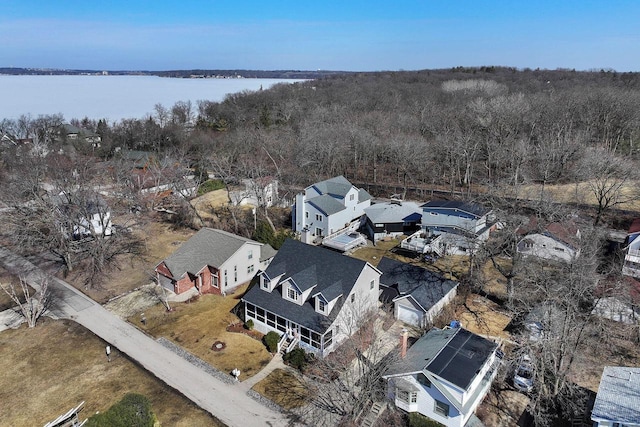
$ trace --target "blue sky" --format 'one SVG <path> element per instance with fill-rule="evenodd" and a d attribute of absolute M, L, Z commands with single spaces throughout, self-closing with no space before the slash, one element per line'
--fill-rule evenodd
<path fill-rule="evenodd" d="M 620 71 L 640 71 L 640 0 L 386 0 L 297 1 L 259 0 L 127 0 L 0 0 L 0 66 L 116 70 L 219 69 L 318 69 L 358 71 L 431 69 L 458 66 L 498 65 L 537 68 L 614 69 Z"/>

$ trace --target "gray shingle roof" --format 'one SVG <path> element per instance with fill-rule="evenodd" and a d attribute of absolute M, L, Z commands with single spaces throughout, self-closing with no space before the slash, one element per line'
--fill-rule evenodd
<path fill-rule="evenodd" d="M 330 325 L 342 306 L 344 296 L 349 294 L 367 263 L 324 248 L 308 245 L 295 240 L 287 239 L 265 271 L 266 275 L 271 278 L 276 277 L 284 271 L 281 281 L 291 277 L 295 277 L 296 284 L 303 289 L 307 289 L 311 286 L 316 285 L 311 294 L 323 293 L 330 301 L 332 296 L 343 295 L 328 317 L 316 312 L 311 297 L 302 306 L 283 298 L 281 284 L 278 284 L 274 290 L 270 292 L 263 290 L 258 286 L 254 286 L 241 298 L 246 302 L 256 305 L 315 331 L 319 333 L 324 333 Z M 311 275 L 313 269 L 315 273 Z"/>
<path fill-rule="evenodd" d="M 329 194 L 339 196 L 343 198 L 348 192 L 352 188 L 352 184 L 343 176 L 341 175 L 317 183 L 312 185 L 322 194 Z"/>
<path fill-rule="evenodd" d="M 640 368 L 618 367 L 609 366 L 604 368 L 602 377 L 592 412 L 592 419 L 602 419 L 609 420 L 621 423 L 636 424 L 640 424 Z"/>
<path fill-rule="evenodd" d="M 363 210 L 372 223 L 394 223 L 406 221 L 411 221 L 415 222 L 419 221 L 422 215 L 422 210 L 415 202 L 402 202 L 402 204 L 387 202 L 374 204 Z"/>
<path fill-rule="evenodd" d="M 372 199 L 371 195 L 365 190 L 363 189 L 359 189 L 358 192 L 358 199 L 359 203 L 361 203 L 367 200 L 368 200 Z"/>
<path fill-rule="evenodd" d="M 439 274 L 420 267 L 383 257 L 377 267 L 383 273 L 380 279 L 381 284 L 385 286 L 397 289 L 399 297 L 411 295 L 427 312 L 430 309 L 459 284 L 447 279 Z"/>
<path fill-rule="evenodd" d="M 327 215 L 331 215 L 347 208 L 333 197 L 327 194 L 325 194 L 310 199 L 308 202 L 323 212 Z"/>
<path fill-rule="evenodd" d="M 492 210 L 479 204 L 467 202 L 459 201 L 433 200 L 422 205 L 422 208 L 429 209 L 446 209 L 455 211 L 456 210 L 463 211 L 474 215 L 478 217 L 481 217 Z"/>
<path fill-rule="evenodd" d="M 277 251 L 269 244 L 263 244 L 261 247 L 260 256 L 259 261 L 262 262 L 266 260 L 274 257 L 277 253 Z"/>
<path fill-rule="evenodd" d="M 187 241 L 182 244 L 174 253 L 164 260 L 165 264 L 172 274 L 175 279 L 181 278 L 188 272 L 194 274 L 201 270 L 205 266 L 219 267 L 247 242 L 252 242 L 259 246 L 261 244 L 252 240 L 220 230 L 208 228 L 204 228 L 199 231 Z"/>

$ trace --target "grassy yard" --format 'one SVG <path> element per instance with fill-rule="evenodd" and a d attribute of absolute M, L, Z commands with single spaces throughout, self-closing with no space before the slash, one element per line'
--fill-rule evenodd
<path fill-rule="evenodd" d="M 43 425 L 82 402 L 86 402 L 80 419 L 88 418 L 97 411 L 105 411 L 129 392 L 136 392 L 148 397 L 162 426 L 193 427 L 218 427 L 225 426 L 116 351 L 112 351 L 112 362 L 107 362 L 104 352 L 105 343 L 90 332 L 72 321 L 55 321 L 46 319 L 35 328 L 30 329 L 24 326 L 16 330 L 7 330 L 0 333 L 0 402 L 0 417 L 2 425 L 19 426 Z"/>
<path fill-rule="evenodd" d="M 180 244 L 189 239 L 196 232 L 192 230 L 174 230 L 171 225 L 152 220 L 141 229 L 135 231 L 144 244 L 144 253 L 142 257 L 134 257 L 126 255 L 120 256 L 118 260 L 118 267 L 110 270 L 107 279 L 104 284 L 99 287 L 85 289 L 79 276 L 81 272 L 73 272 L 64 279 L 99 303 L 103 303 L 114 297 L 151 282 L 155 266 L 178 248 Z"/>
<path fill-rule="evenodd" d="M 14 286 L 17 293 L 19 297 L 22 297 L 22 291 L 20 287 L 20 282 L 18 278 L 12 275 L 7 271 L 0 267 L 0 283 L 6 287 L 10 286 Z M 4 290 L 0 289 L 0 311 L 4 311 L 13 307 L 16 305 L 9 296 Z M 35 290 L 29 286 L 28 287 L 29 291 L 32 296 L 35 292 Z M 19 298 L 23 301 L 24 301 L 24 298 Z"/>
<path fill-rule="evenodd" d="M 257 392 L 286 409 L 293 409 L 303 406 L 309 402 L 309 391 L 294 374 L 282 369 L 276 369 L 265 378 L 253 386 L 253 390 Z"/>
<path fill-rule="evenodd" d="M 229 324 L 239 321 L 238 317 L 230 312 L 239 302 L 239 298 L 246 289 L 246 285 L 237 290 L 235 294 L 226 296 L 212 295 L 202 295 L 195 301 L 176 304 L 172 304 L 173 311 L 169 312 L 160 304 L 145 310 L 146 325 L 142 325 L 139 314 L 130 317 L 129 321 L 155 337 L 164 337 L 174 342 L 223 372 L 229 372 L 235 368 L 241 370 L 240 381 L 256 374 L 271 360 L 271 356 L 262 342 L 243 334 L 225 331 Z M 220 351 L 212 351 L 212 344 L 217 341 L 222 341 L 226 346 Z"/>

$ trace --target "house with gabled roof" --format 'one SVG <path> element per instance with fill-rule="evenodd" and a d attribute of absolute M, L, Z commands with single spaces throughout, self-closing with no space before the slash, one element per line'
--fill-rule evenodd
<path fill-rule="evenodd" d="M 456 294 L 458 283 L 448 279 L 439 274 L 415 265 L 405 263 L 385 257 L 383 257 L 377 266 L 382 274 L 380 281 L 381 294 L 380 298 L 383 303 L 393 304 L 395 318 L 415 327 L 424 327 L 431 323 L 445 305 L 452 301 Z"/>
<path fill-rule="evenodd" d="M 267 268 L 259 273 L 259 280 L 243 297 L 245 321 L 252 320 L 255 328 L 264 334 L 274 330 L 284 338 L 290 337 L 292 346 L 297 345 L 322 357 L 330 353 L 344 340 L 356 332 L 366 317 L 377 308 L 379 289 L 380 271 L 367 262 L 346 256 L 331 250 L 302 243 L 296 240 L 287 239 Z"/>
<path fill-rule="evenodd" d="M 157 283 L 178 294 L 194 289 L 201 293 L 212 293 L 224 295 L 240 285 L 250 281 L 259 270 L 266 268 L 277 252 L 269 245 L 257 242 L 222 230 L 207 228 L 202 228 L 172 254 L 155 267 Z"/>
<path fill-rule="evenodd" d="M 292 208 L 292 228 L 296 233 L 300 233 L 301 239 L 304 243 L 319 243 L 323 237 L 348 229 L 357 229 L 364 214 L 364 209 L 371 205 L 371 197 L 366 190 L 355 187 L 342 175 L 313 184 L 306 188 L 303 192 L 296 195 L 295 202 Z"/>
<path fill-rule="evenodd" d="M 540 227 L 535 217 L 531 218 L 528 225 L 519 228 L 517 232 L 523 236 L 517 245 L 517 252 L 525 256 L 533 256 L 552 261 L 557 261 L 570 262 L 579 256 L 580 250 L 579 251 L 581 234 L 579 229 L 574 221 L 569 220 L 561 222 L 554 222 L 549 224 L 545 227 Z"/>
<path fill-rule="evenodd" d="M 621 367 L 607 366 L 604 369 L 592 411 L 591 415 L 591 419 L 596 427 L 625 427 L 640 426 L 640 367 Z"/>
<path fill-rule="evenodd" d="M 405 234 L 411 234 L 420 229 L 420 224 L 422 216 L 422 210 L 415 202 L 396 200 L 392 200 L 388 202 L 375 203 L 364 209 L 365 217 L 364 229 L 369 238 L 374 242 L 378 241 L 387 237 L 396 237 Z"/>
<path fill-rule="evenodd" d="M 401 347 L 401 358 L 391 366 L 383 377 L 387 380 L 389 395 L 399 409 L 408 412 L 417 412 L 448 427 L 460 427 L 465 426 L 487 393 L 496 374 L 501 360 L 498 344 L 462 328 L 449 328 L 445 329 L 432 329 L 416 341 L 405 353 L 407 335 L 403 336 L 404 341 Z"/>
<path fill-rule="evenodd" d="M 500 224 L 496 222 L 491 209 L 476 203 L 462 201 L 432 200 L 422 205 L 421 230 L 401 242 L 401 247 L 406 249 L 424 253 L 432 252 L 440 256 L 449 255 L 468 255 L 475 250 L 480 243 L 487 240 L 491 232 L 498 228 Z"/>

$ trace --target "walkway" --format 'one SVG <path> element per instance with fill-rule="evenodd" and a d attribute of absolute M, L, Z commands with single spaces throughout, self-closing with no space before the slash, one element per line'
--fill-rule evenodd
<path fill-rule="evenodd" d="M 67 283 L 54 277 L 49 277 L 49 286 L 56 294 L 53 311 L 58 317 L 71 319 L 85 327 L 120 351 L 126 354 L 158 378 L 230 427 L 277 426 L 287 426 L 288 422 L 285 416 L 256 402 L 246 394 L 246 387 L 227 385 L 199 369 L 126 322 L 117 317 Z M 0 246 L 0 264 L 15 275 L 22 275 L 27 282 L 35 288 L 39 288 L 38 284 L 47 275 L 29 261 Z"/>

